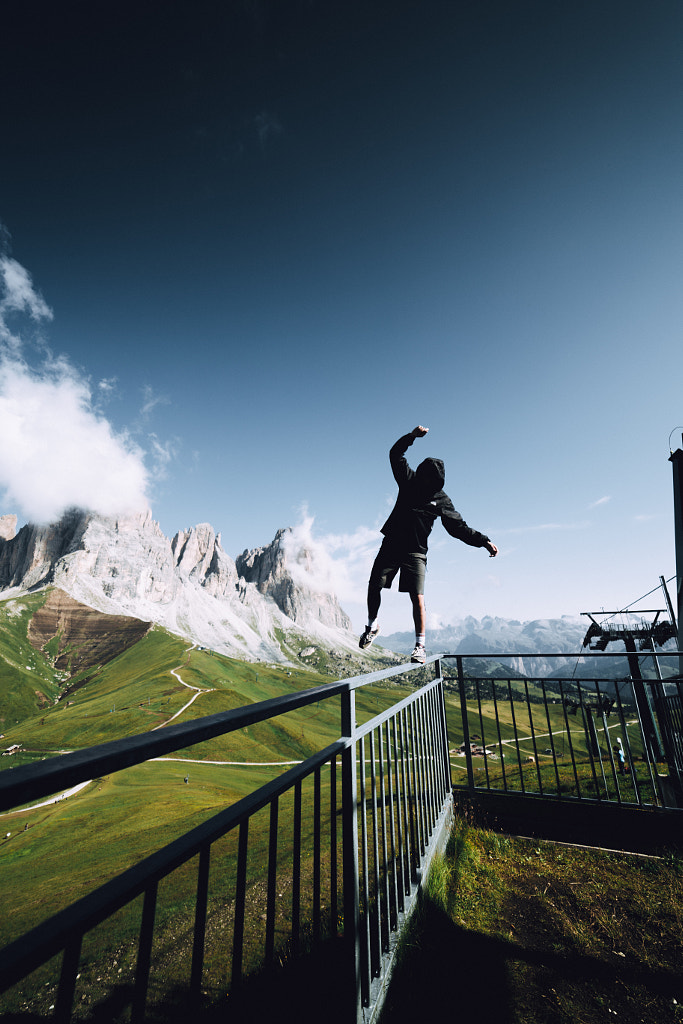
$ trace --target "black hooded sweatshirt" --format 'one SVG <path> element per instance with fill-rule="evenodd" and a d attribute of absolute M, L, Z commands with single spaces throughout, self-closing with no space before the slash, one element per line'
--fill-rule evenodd
<path fill-rule="evenodd" d="M 489 540 L 487 536 L 469 527 L 442 489 L 445 479 L 444 464 L 440 459 L 427 458 L 414 470 L 410 468 L 405 457 L 405 452 L 415 439 L 411 432 L 400 438 L 390 450 L 390 462 L 399 490 L 395 506 L 381 531 L 392 547 L 404 552 L 427 553 L 428 538 L 436 519 L 440 518 L 449 535 L 475 547 L 484 547 Z"/>

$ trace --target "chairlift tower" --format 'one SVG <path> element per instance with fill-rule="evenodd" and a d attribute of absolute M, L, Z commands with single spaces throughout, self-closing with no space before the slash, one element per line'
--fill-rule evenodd
<path fill-rule="evenodd" d="M 643 617 L 639 625 L 627 625 L 615 623 L 604 624 L 597 621 L 598 614 L 603 620 L 624 612 L 582 612 L 592 621 L 583 640 L 583 647 L 595 651 L 604 651 L 610 643 L 619 641 L 624 644 L 630 671 L 633 692 L 645 739 L 652 759 L 656 762 L 666 761 L 677 790 L 680 786 L 681 765 L 678 750 L 679 746 L 666 705 L 664 687 L 655 648 L 678 636 L 670 600 L 663 577 L 659 577 L 666 597 L 670 619 L 660 618 L 666 610 L 643 610 L 638 614 L 655 616 L 649 623 Z M 646 683 L 642 676 L 638 650 L 650 652 L 657 678 Z"/>
<path fill-rule="evenodd" d="M 569 714 L 577 716 L 580 710 L 589 750 L 593 758 L 597 758 L 601 771 L 606 794 L 608 791 L 608 787 L 599 740 L 594 718 L 601 716 L 604 732 L 604 736 L 609 737 L 607 719 L 613 710 L 616 700 L 600 693 L 594 698 L 585 698 L 580 695 L 578 700 L 568 697 L 564 698 L 563 703 Z M 614 761 L 611 743 L 608 742 L 609 758 L 614 771 Z M 625 723 L 622 717 L 622 727 L 625 732 Z"/>

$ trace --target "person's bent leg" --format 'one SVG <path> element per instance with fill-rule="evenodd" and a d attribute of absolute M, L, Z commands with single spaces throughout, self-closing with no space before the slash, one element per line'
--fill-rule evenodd
<path fill-rule="evenodd" d="M 386 552 L 383 545 L 375 560 L 369 580 L 367 596 L 368 616 L 368 623 L 359 640 L 359 646 L 362 650 L 369 646 L 379 634 L 378 615 L 381 603 L 381 591 L 383 587 L 390 586 L 398 569 L 387 564 Z"/>

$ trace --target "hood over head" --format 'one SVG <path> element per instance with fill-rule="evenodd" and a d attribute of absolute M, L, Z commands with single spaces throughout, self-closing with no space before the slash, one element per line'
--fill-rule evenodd
<path fill-rule="evenodd" d="M 416 479 L 421 491 L 428 492 L 433 495 L 442 489 L 445 481 L 445 470 L 443 460 L 432 458 L 428 458 L 419 464 L 416 470 Z"/>

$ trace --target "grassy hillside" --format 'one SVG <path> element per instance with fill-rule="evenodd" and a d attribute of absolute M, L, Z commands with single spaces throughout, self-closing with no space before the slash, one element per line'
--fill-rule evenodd
<path fill-rule="evenodd" d="M 0 869 L 3 881 L 0 921 L 0 940 L 7 941 L 114 875 L 254 789 L 337 738 L 340 732 L 340 700 L 335 698 L 175 753 L 172 759 L 150 762 L 93 782 L 67 801 L 4 815 L 0 832 Z M 29 712 L 6 732 L 4 744 L 21 743 L 25 751 L 20 756 L 0 759 L 1 769 L 54 754 L 152 730 L 180 714 L 176 721 L 183 722 L 331 681 L 329 676 L 259 664 L 244 663 L 198 649 L 159 628 L 153 628 L 138 643 L 92 673 L 81 687 L 46 710 Z M 357 694 L 357 717 L 361 722 L 394 703 L 406 690 L 390 683 Z M 14 617 L 15 633 L 21 634 L 31 610 L 27 608 L 19 625 Z M 252 837 L 258 862 L 259 830 L 255 828 Z M 27 899 L 25 880 L 31 878 L 31 894 Z M 222 885 L 229 885 L 230 871 L 222 875 Z"/>
<path fill-rule="evenodd" d="M 47 591 L 17 600 L 0 602 L 0 733 L 7 734 L 9 729 L 18 723 L 53 705 L 59 694 L 66 675 L 54 669 L 49 657 L 33 648 L 27 637 L 29 624 L 34 614 L 47 600 Z"/>
<path fill-rule="evenodd" d="M 22 720 L 5 731 L 6 744 L 19 743 L 34 756 L 80 748 L 152 730 L 164 724 L 185 707 L 179 720 L 184 722 L 331 681 L 329 676 L 254 663 L 247 663 L 192 648 L 186 641 L 154 627 L 142 640 L 98 670 L 82 687 L 44 711 L 26 713 Z M 237 736 L 219 737 L 184 753 L 199 759 L 266 760 L 300 758 L 330 742 L 339 732 L 339 700 L 304 709 L 289 716 L 245 729 Z M 359 694 L 358 714 L 361 721 L 375 712 L 377 697 L 373 695 Z M 377 692 L 387 694 L 394 692 L 394 687 L 381 687 Z M 8 767 L 7 760 L 0 767 Z"/>

